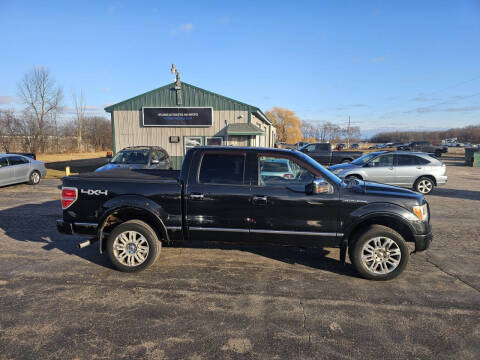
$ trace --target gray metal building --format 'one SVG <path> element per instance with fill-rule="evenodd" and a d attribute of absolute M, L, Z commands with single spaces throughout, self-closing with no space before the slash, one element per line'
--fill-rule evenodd
<path fill-rule="evenodd" d="M 259 108 L 200 88 L 180 81 L 178 74 L 177 81 L 143 94 L 134 97 L 105 108 L 111 115 L 113 146 L 114 153 L 128 146 L 153 145 L 162 147 L 170 154 L 176 169 L 180 168 L 186 151 L 193 146 L 202 145 L 261 146 L 273 147 L 276 140 L 276 132 L 275 128 L 266 116 Z"/>

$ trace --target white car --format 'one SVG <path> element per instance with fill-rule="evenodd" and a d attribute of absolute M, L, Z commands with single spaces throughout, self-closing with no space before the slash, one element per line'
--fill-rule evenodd
<path fill-rule="evenodd" d="M 441 161 L 425 153 L 404 151 L 380 151 L 367 154 L 347 164 L 340 164 L 332 166 L 329 168 L 333 173 L 342 178 L 356 178 L 362 180 L 372 181 L 386 184 L 412 188 L 414 190 L 423 194 L 429 194 L 435 186 L 446 184 L 447 180 L 446 167 Z"/>
<path fill-rule="evenodd" d="M 2 186 L 26 182 L 32 185 L 35 185 L 39 183 L 41 178 L 45 177 L 47 171 L 43 162 L 35 160 L 26 156 L 15 154 L 0 154 L 0 186 Z"/>

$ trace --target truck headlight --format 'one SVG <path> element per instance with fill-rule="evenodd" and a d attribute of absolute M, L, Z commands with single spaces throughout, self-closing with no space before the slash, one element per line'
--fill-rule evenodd
<path fill-rule="evenodd" d="M 418 206 L 413 207 L 413 211 L 416 216 L 422 221 L 426 221 L 428 218 L 428 208 L 426 202 L 424 205 Z"/>

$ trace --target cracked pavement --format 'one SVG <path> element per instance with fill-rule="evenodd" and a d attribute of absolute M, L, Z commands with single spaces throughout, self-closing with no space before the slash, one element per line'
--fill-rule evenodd
<path fill-rule="evenodd" d="M 340 265 L 338 249 L 309 249 L 262 246 L 225 245 L 212 243 L 190 243 L 164 248 L 156 264 L 140 274 L 123 274 L 112 269 L 107 258 L 99 254 L 95 245 L 79 250 L 75 246 L 80 237 L 57 234 L 54 220 L 61 216 L 57 181 L 48 180 L 35 187 L 22 185 L 0 188 L 0 341 L 0 359 L 20 358 L 25 359 L 51 358 L 74 359 L 106 358 L 127 359 L 137 358 L 160 359 L 356 359 L 360 358 L 431 359 L 480 359 L 480 220 L 478 210 L 480 203 L 480 169 L 460 166 L 461 159 L 447 158 L 449 182 L 429 196 L 435 239 L 429 251 L 412 255 L 406 271 L 400 278 L 386 282 L 373 282 L 359 278 L 349 265 Z"/>

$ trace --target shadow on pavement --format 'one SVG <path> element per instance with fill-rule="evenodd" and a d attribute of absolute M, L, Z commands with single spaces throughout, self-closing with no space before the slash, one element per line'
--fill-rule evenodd
<path fill-rule="evenodd" d="M 11 208 L 0 210 L 0 227 L 8 237 L 24 243 L 41 243 L 44 250 L 49 251 L 53 249 L 58 249 L 69 255 L 74 255 L 89 261 L 97 265 L 111 269 L 112 265 L 105 254 L 99 254 L 97 243 L 83 249 L 77 249 L 77 243 L 81 240 L 87 239 L 85 237 L 65 235 L 57 232 L 55 221 L 61 217 L 60 202 L 56 200 L 37 204 L 27 204 Z M 358 277 L 350 264 L 342 265 L 340 261 L 326 257 L 330 252 L 322 248 L 310 248 L 306 249 L 297 247 L 262 244 L 247 244 L 225 243 L 213 241 L 181 241 L 168 246 L 174 248 L 209 249 L 235 250 L 248 252 L 290 264 L 299 264 L 348 276 Z M 27 221 L 19 221 L 19 219 L 27 219 Z"/>
<path fill-rule="evenodd" d="M 460 199 L 476 200 L 480 200 L 480 191 L 468 190 L 461 190 L 438 187 L 433 190 L 431 196 L 435 196 Z"/>
<path fill-rule="evenodd" d="M 65 235 L 57 232 L 55 220 L 61 217 L 61 206 L 59 200 L 45 202 L 40 204 L 27 204 L 2 210 L 0 210 L 0 227 L 8 237 L 24 243 L 38 243 L 43 244 L 42 249 L 49 251 L 53 249 L 58 249 L 69 255 L 75 255 L 101 266 L 105 267 L 112 268 L 107 258 L 98 253 L 98 246 L 93 245 L 83 249 L 78 249 L 77 244 L 80 240 L 84 240 L 85 237 Z"/>
<path fill-rule="evenodd" d="M 51 169 L 55 170 L 64 171 L 66 166 L 70 166 L 70 171 L 74 173 L 80 173 L 91 172 L 107 163 L 105 157 L 99 157 L 101 158 L 96 158 L 75 160 L 55 162 L 46 163 L 45 165 L 47 169 Z"/>

